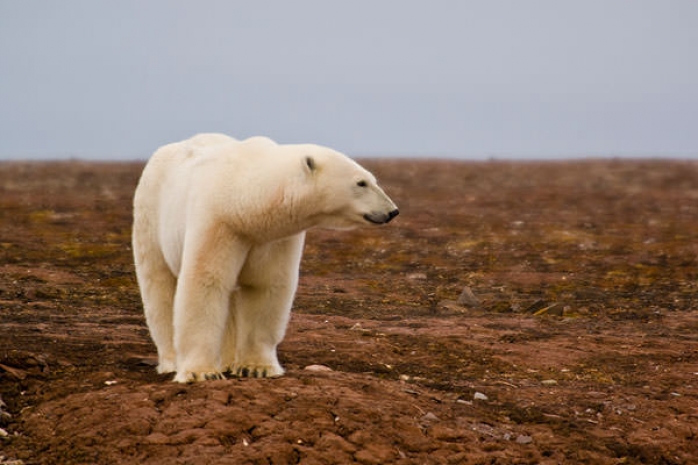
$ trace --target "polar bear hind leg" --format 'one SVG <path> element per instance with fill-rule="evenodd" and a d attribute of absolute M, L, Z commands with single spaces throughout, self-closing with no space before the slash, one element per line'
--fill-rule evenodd
<path fill-rule="evenodd" d="M 146 320 L 153 340 L 156 346 L 158 354 L 158 361 L 157 372 L 161 374 L 176 372 L 176 359 L 174 346 L 173 311 L 173 304 L 176 285 L 176 280 L 163 260 L 162 264 L 151 263 L 148 268 L 150 277 L 147 285 L 142 288 Z"/>
<path fill-rule="evenodd" d="M 298 283 L 298 275 L 305 234 L 302 233 L 288 238 L 255 247 L 251 250 L 246 263 L 240 274 L 239 285 L 231 300 L 228 334 L 235 335 L 234 340 L 226 343 L 223 355 L 224 363 L 233 375 L 245 377 L 277 377 L 283 375 L 284 371 L 277 359 L 277 346 L 283 339 L 290 316 L 291 309 Z"/>
<path fill-rule="evenodd" d="M 158 353 L 158 373 L 167 373 L 176 371 L 176 360 L 173 336 L 173 305 L 176 286 L 176 279 L 170 270 L 152 235 L 153 230 L 148 215 L 136 215 L 133 232 L 133 245 L 136 273 L 141 291 L 146 321 Z"/>

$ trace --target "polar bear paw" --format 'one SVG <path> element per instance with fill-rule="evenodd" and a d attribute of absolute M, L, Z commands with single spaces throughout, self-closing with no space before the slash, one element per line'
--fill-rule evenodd
<path fill-rule="evenodd" d="M 208 372 L 178 372 L 174 379 L 175 382 L 184 383 L 191 383 L 205 381 L 217 380 L 221 380 L 226 379 L 222 372 L 215 371 Z"/>
<path fill-rule="evenodd" d="M 231 375 L 244 378 L 276 378 L 281 376 L 284 374 L 284 370 L 278 365 L 252 364 L 235 364 L 230 370 Z"/>
<path fill-rule="evenodd" d="M 176 364 L 173 359 L 169 359 L 161 358 L 157 367 L 157 373 L 160 374 L 171 373 L 176 372 Z"/>

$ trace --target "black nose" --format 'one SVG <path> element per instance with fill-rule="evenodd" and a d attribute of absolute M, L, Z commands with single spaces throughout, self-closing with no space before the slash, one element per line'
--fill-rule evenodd
<path fill-rule="evenodd" d="M 399 210 L 397 209 L 394 210 L 388 213 L 388 218 L 387 222 L 388 222 L 394 218 L 394 217 L 398 216 L 399 212 Z"/>

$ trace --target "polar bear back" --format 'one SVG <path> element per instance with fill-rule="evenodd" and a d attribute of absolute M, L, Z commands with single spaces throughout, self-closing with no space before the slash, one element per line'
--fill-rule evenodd
<path fill-rule="evenodd" d="M 163 146 L 154 153 L 144 170 L 134 201 L 136 214 L 149 216 L 158 227 L 152 229 L 152 241 L 157 244 L 173 274 L 178 277 L 187 230 L 206 220 L 197 216 L 213 218 L 219 215 L 234 224 L 239 234 L 254 236 L 256 230 L 270 230 L 268 226 L 260 225 L 260 221 L 268 221 L 273 209 L 279 209 L 282 186 L 286 186 L 298 162 L 280 146 L 269 138 L 257 136 L 241 141 L 222 134 L 198 134 L 190 139 Z M 278 221 L 281 216 L 278 211 L 272 213 Z"/>

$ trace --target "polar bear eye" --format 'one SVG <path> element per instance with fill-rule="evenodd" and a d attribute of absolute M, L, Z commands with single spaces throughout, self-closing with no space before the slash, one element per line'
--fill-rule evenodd
<path fill-rule="evenodd" d="M 367 182 L 363 180 L 357 182 L 357 186 L 362 187 L 367 187 Z"/>

